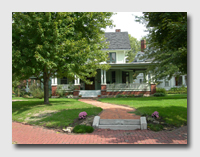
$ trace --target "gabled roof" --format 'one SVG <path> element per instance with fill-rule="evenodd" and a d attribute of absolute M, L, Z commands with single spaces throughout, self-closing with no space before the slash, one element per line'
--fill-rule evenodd
<path fill-rule="evenodd" d="M 105 34 L 106 42 L 109 42 L 110 43 L 109 48 L 105 49 L 102 50 L 130 50 L 131 48 L 129 39 L 128 34 L 128 32 L 106 32 Z"/>

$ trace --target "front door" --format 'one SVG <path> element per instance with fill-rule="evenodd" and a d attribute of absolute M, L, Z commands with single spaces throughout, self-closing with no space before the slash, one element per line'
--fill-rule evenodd
<path fill-rule="evenodd" d="M 91 84 L 85 84 L 85 90 L 95 90 L 95 78 L 93 76 L 92 78 L 88 78 L 89 80 L 93 82 L 93 84 L 89 85 Z"/>
<path fill-rule="evenodd" d="M 128 82 L 129 84 L 129 72 L 122 71 L 122 83 L 127 83 Z"/>

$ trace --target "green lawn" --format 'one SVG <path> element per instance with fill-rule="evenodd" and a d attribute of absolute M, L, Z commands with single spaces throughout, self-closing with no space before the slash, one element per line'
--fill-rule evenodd
<path fill-rule="evenodd" d="M 72 99 L 62 98 L 56 99 L 50 98 L 49 100 L 50 104 L 44 104 L 44 99 L 17 98 L 15 97 L 14 96 L 13 100 L 27 100 L 25 101 L 20 101 L 12 102 L 12 120 L 14 121 L 21 122 L 25 122 L 31 124 L 40 125 L 48 127 L 63 129 L 63 128 L 68 126 L 72 123 L 73 123 L 74 119 L 78 118 L 79 113 L 83 111 L 87 112 L 88 116 L 92 115 L 96 115 L 102 111 L 102 109 L 98 107 L 78 101 L 77 99 Z"/>
<path fill-rule="evenodd" d="M 186 125 L 187 123 L 187 94 L 173 94 L 163 97 L 141 97 L 135 98 L 137 97 L 131 98 L 103 98 L 98 100 L 102 102 L 107 102 L 112 104 L 116 104 L 129 106 L 137 109 L 135 113 L 135 114 L 142 115 L 151 115 L 154 111 L 158 111 L 160 116 L 164 119 L 166 123 L 173 125 L 178 127 L 182 125 Z"/>

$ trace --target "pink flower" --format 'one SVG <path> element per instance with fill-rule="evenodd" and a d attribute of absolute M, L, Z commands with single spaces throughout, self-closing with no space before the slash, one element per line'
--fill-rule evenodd
<path fill-rule="evenodd" d="M 152 117 L 154 117 L 158 118 L 159 116 L 159 114 L 156 110 L 152 115 Z"/>
<path fill-rule="evenodd" d="M 85 112 L 80 112 L 79 115 L 79 119 L 85 119 L 87 115 L 88 114 L 84 111 Z"/>

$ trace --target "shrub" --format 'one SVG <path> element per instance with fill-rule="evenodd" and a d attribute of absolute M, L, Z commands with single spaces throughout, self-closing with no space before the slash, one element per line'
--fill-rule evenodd
<path fill-rule="evenodd" d="M 119 94 L 115 96 L 117 97 L 115 98 L 121 98 L 125 97 L 125 95 Z"/>
<path fill-rule="evenodd" d="M 165 96 L 165 94 L 163 93 L 154 93 L 153 96 L 157 97 L 161 96 Z"/>
<path fill-rule="evenodd" d="M 59 97 L 63 97 L 65 92 L 62 87 L 62 85 L 57 85 L 56 93 Z"/>
<path fill-rule="evenodd" d="M 95 129 L 91 126 L 82 125 L 78 125 L 74 127 L 73 132 L 76 133 L 92 133 L 94 130 Z"/>
<path fill-rule="evenodd" d="M 163 93 L 165 96 L 166 92 L 165 88 L 156 88 L 156 93 Z"/>
<path fill-rule="evenodd" d="M 174 87 L 167 91 L 168 94 L 187 94 L 187 87 L 181 86 L 180 88 L 176 87 Z"/>
<path fill-rule="evenodd" d="M 29 90 L 30 88 L 30 92 L 34 98 L 41 98 L 39 99 L 44 98 L 44 91 L 39 87 L 41 86 L 37 86 L 36 83 L 32 83 L 34 84 L 30 85 Z"/>
<path fill-rule="evenodd" d="M 22 97 L 26 98 L 29 98 L 29 95 L 25 95 Z"/>
<path fill-rule="evenodd" d="M 66 96 L 68 98 L 73 98 L 73 95 L 71 94 Z"/>
<path fill-rule="evenodd" d="M 88 114 L 84 111 L 85 112 L 80 112 L 79 115 L 79 119 L 85 119 L 87 115 Z"/>

